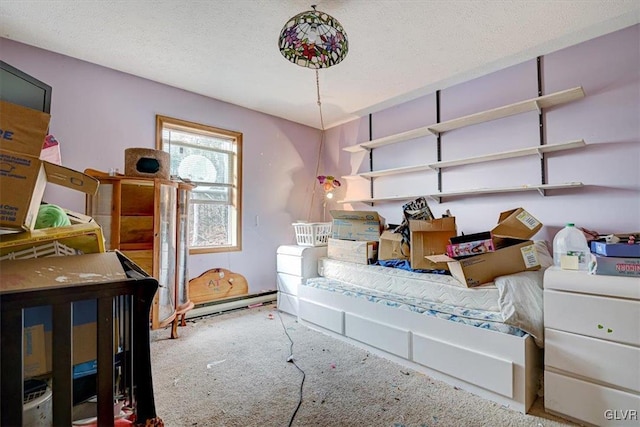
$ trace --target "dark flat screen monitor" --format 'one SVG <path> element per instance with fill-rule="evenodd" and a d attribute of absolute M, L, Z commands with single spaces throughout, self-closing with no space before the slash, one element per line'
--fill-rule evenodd
<path fill-rule="evenodd" d="M 4 62 L 0 60 L 0 100 L 6 101 L 43 112 L 50 113 L 52 87 L 41 81 L 34 78 Z"/>

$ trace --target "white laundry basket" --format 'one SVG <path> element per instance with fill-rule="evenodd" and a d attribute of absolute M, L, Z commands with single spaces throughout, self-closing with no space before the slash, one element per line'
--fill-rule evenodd
<path fill-rule="evenodd" d="M 28 394 L 24 397 L 23 416 L 23 425 L 31 427 L 52 427 L 52 390 L 48 387 L 44 390 Z"/>
<path fill-rule="evenodd" d="M 327 246 L 329 237 L 331 237 L 331 222 L 323 223 L 303 223 L 299 222 L 293 224 L 295 231 L 297 244 L 300 246 L 307 246 L 311 247 L 320 246 Z"/>

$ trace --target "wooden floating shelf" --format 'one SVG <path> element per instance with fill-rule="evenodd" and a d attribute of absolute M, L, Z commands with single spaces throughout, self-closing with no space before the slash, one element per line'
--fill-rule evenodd
<path fill-rule="evenodd" d="M 582 87 L 577 87 L 569 89 L 496 108 L 419 128 L 408 131 L 343 148 L 343 150 L 351 153 L 369 150 L 386 145 L 392 144 L 429 135 L 437 135 L 452 130 L 481 123 L 499 119 L 531 111 L 537 111 L 541 113 L 542 109 L 564 104 L 581 98 L 585 96 L 584 92 Z"/>
<path fill-rule="evenodd" d="M 570 102 L 585 96 L 582 87 L 574 88 L 538 97 L 501 107 L 470 115 L 433 125 L 429 127 L 433 132 L 439 133 L 494 120 L 522 113 L 537 110 L 540 114 L 542 109 L 548 108 Z"/>
<path fill-rule="evenodd" d="M 484 155 L 448 161 L 444 161 L 427 164 L 387 169 L 362 173 L 355 175 L 344 176 L 345 180 L 359 177 L 366 178 L 370 178 L 428 170 L 434 170 L 470 164 L 527 156 L 536 154 L 540 156 L 544 153 L 566 150 L 583 147 L 587 144 L 582 140 L 576 140 L 564 143 L 551 144 L 506 151 Z"/>
<path fill-rule="evenodd" d="M 427 126 L 422 128 L 415 129 L 401 133 L 381 138 L 353 146 L 343 148 L 344 151 L 351 152 L 356 152 L 363 151 L 408 140 L 415 139 L 424 136 L 433 135 L 433 131 L 432 133 Z"/>
<path fill-rule="evenodd" d="M 431 166 L 427 164 L 423 164 L 425 165 L 420 165 L 403 167 L 390 169 L 367 172 L 362 173 L 354 175 L 343 177 L 348 179 L 354 177 L 370 178 L 391 175 L 415 172 L 427 170 L 432 170 Z"/>
<path fill-rule="evenodd" d="M 545 153 L 579 148 L 586 145 L 584 140 L 576 140 L 564 143 L 551 144 L 512 150 L 500 152 L 492 154 L 478 156 L 462 159 L 447 161 L 443 161 L 430 164 L 430 167 L 434 169 L 451 167 L 464 165 L 513 158 L 531 155 L 538 155 L 540 156 Z"/>
<path fill-rule="evenodd" d="M 470 195 L 495 194 L 513 192 L 518 192 L 537 191 L 544 196 L 546 190 L 574 188 L 583 186 L 583 182 L 568 182 L 570 183 L 535 185 L 527 185 L 508 187 L 473 189 L 448 192 L 443 192 L 426 195 L 399 195 L 374 198 L 347 200 L 343 200 L 336 202 L 341 204 L 352 203 L 372 203 L 386 201 L 410 200 L 425 196 L 440 202 L 442 198 Z"/>
<path fill-rule="evenodd" d="M 395 201 L 410 200 L 415 199 L 419 197 L 423 197 L 423 195 L 395 195 L 393 196 L 389 196 L 377 198 L 353 199 L 346 200 L 341 200 L 337 201 L 338 204 L 357 203 L 368 203 L 370 204 L 375 202 L 388 201 Z"/>
<path fill-rule="evenodd" d="M 544 196 L 544 191 L 549 190 L 582 187 L 584 183 L 578 182 L 569 182 L 571 183 L 555 184 L 533 185 L 528 185 L 496 188 L 476 189 L 465 190 L 450 192 L 443 192 L 430 195 L 427 196 L 439 201 L 445 197 L 450 197 L 470 195 L 493 194 L 515 192 L 537 191 Z"/>

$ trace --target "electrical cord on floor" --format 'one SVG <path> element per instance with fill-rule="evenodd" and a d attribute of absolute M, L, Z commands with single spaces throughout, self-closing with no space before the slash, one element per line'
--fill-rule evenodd
<path fill-rule="evenodd" d="M 303 388 L 306 375 L 305 373 L 296 363 L 293 356 L 293 347 L 294 343 L 285 326 L 282 317 L 278 310 L 278 316 L 280 320 L 284 331 L 288 338 L 290 342 L 290 354 L 287 359 L 287 362 L 292 363 L 302 374 L 302 380 L 300 386 L 300 394 L 298 403 L 289 421 L 288 427 L 292 426 L 294 419 L 302 403 L 303 397 Z"/>

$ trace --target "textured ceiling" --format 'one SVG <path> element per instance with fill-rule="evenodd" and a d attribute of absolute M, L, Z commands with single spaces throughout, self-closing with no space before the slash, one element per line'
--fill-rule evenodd
<path fill-rule="evenodd" d="M 314 2 L 294 0 L 126 1 L 91 0 L 49 1 L 1 0 L 0 5 L 0 36 L 135 75 L 314 127 L 321 127 L 316 91 L 315 71 L 289 63 L 278 53 L 277 38 L 284 23 L 295 14 L 310 9 L 311 3 L 338 19 L 347 32 L 350 44 L 348 58 L 334 67 L 319 71 L 320 90 L 325 128 L 416 97 L 640 22 L 640 1 L 636 0 L 351 0 L 321 0 Z"/>

